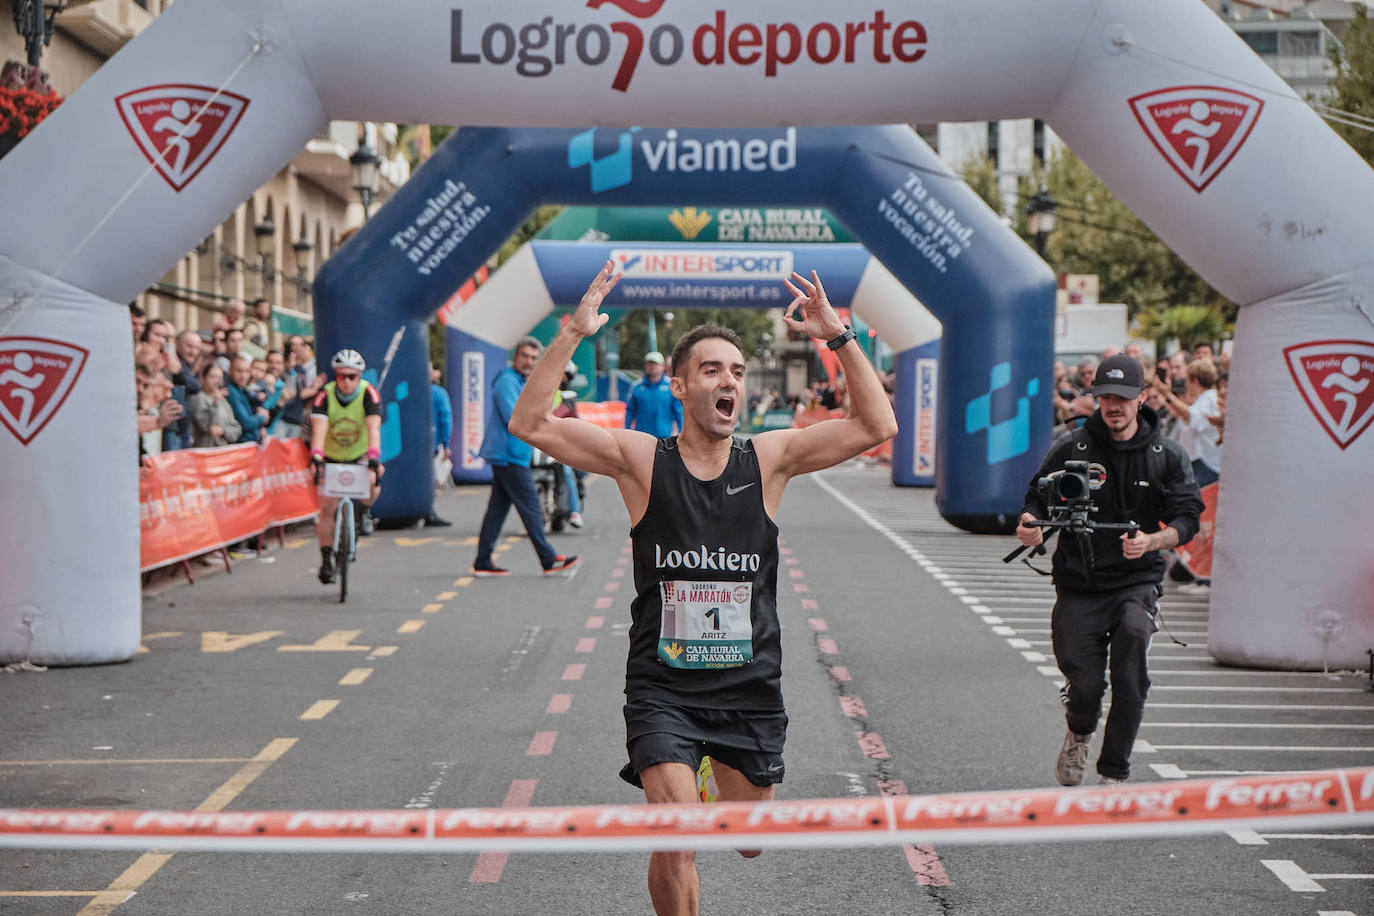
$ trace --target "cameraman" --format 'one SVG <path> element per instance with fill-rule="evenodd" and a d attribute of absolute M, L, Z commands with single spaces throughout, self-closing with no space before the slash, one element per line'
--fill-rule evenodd
<path fill-rule="evenodd" d="M 1123 355 L 1108 358 L 1099 365 L 1092 391 L 1101 404 L 1082 426 L 1057 440 L 1028 489 L 1017 535 L 1023 546 L 1042 544 L 1044 530 L 1027 524 L 1052 515 L 1038 484 L 1041 477 L 1063 469 L 1066 461 L 1086 461 L 1105 468 L 1105 480 L 1088 491 L 1095 510 L 1092 520 L 1107 523 L 1137 522 L 1141 530 L 1132 536 L 1114 531 L 1062 532 L 1052 562 L 1057 598 L 1051 619 L 1055 659 L 1067 682 L 1063 692 L 1068 730 L 1056 762 L 1056 777 L 1062 785 L 1081 785 L 1090 752 L 1090 740 L 1099 720 L 1110 648 L 1112 701 L 1097 767 L 1101 784 L 1123 782 L 1129 777 L 1129 756 L 1141 722 L 1148 687 L 1147 652 L 1157 625 L 1155 618 L 1166 561 L 1160 552 L 1188 542 L 1197 531 L 1203 506 L 1186 452 L 1160 434 L 1158 414 L 1143 404 L 1144 372 L 1139 362 Z"/>

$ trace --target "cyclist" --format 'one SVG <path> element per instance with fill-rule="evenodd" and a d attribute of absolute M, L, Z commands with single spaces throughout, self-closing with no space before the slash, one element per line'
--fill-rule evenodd
<path fill-rule="evenodd" d="M 351 349 L 341 349 L 331 358 L 334 379 L 322 388 L 313 401 L 310 457 L 316 484 L 322 482 L 325 463 L 367 464 L 372 478 L 372 491 L 369 499 L 358 504 L 360 534 L 371 533 L 363 528 L 370 519 L 365 508 L 377 498 L 384 469 L 380 461 L 382 401 L 376 388 L 361 378 L 366 365 L 360 353 Z M 321 495 L 321 511 L 318 526 L 321 559 L 318 578 L 323 585 L 334 582 L 333 531 L 337 499 Z"/>

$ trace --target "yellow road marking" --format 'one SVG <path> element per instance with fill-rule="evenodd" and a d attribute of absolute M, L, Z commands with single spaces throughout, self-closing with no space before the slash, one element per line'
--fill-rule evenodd
<path fill-rule="evenodd" d="M 302 547 L 311 542 L 311 539 L 307 538 L 294 538 L 286 540 L 284 545 L 286 550 L 293 550 Z"/>
<path fill-rule="evenodd" d="M 285 645 L 277 647 L 280 652 L 306 652 L 357 651 L 368 652 L 371 647 L 364 645 L 355 645 L 351 642 L 361 634 L 362 630 L 338 630 L 330 632 L 313 643 L 308 645 Z"/>
<path fill-rule="evenodd" d="M 144 641 L 169 638 L 176 637 L 184 634 L 180 631 L 168 631 L 162 632 L 145 634 L 142 638 Z"/>
<path fill-rule="evenodd" d="M 353 686 L 361 684 L 369 677 L 373 670 L 369 668 L 355 668 L 350 671 L 340 680 L 339 684 L 343 686 Z"/>
<path fill-rule="evenodd" d="M 423 537 L 419 538 L 399 537 L 393 538 L 397 546 L 406 547 L 421 546 L 433 543 L 438 543 L 442 539 L 438 537 Z"/>
<path fill-rule="evenodd" d="M 314 721 L 322 719 L 330 713 L 338 705 L 340 701 L 336 699 L 329 699 L 327 700 L 320 700 L 311 705 L 299 718 L 304 721 Z"/>
<path fill-rule="evenodd" d="M 516 535 L 512 535 L 505 538 L 507 543 L 511 544 L 519 542 L 522 538 Z"/>
<path fill-rule="evenodd" d="M 456 592 L 452 591 L 439 592 L 435 597 L 436 601 L 448 601 L 456 597 Z"/>
<path fill-rule="evenodd" d="M 443 605 L 438 603 L 431 603 L 429 604 L 423 605 L 421 609 L 423 613 L 429 614 L 433 614 L 442 610 Z"/>
<path fill-rule="evenodd" d="M 202 764 L 243 763 L 253 758 L 148 758 L 146 759 L 77 759 L 55 760 L 0 760 L 0 768 L 22 766 L 44 766 L 109 765 Z"/>
<path fill-rule="evenodd" d="M 0 897 L 57 897 L 88 896 L 92 897 L 104 895 L 106 891 L 0 891 Z"/>
<path fill-rule="evenodd" d="M 423 619 L 411 619 L 402 624 L 397 631 L 399 633 L 407 634 L 416 632 L 424 626 L 425 622 Z"/>
<path fill-rule="evenodd" d="M 232 652 L 244 647 L 268 640 L 283 635 L 285 631 L 275 630 L 237 635 L 232 635 L 224 631 L 204 631 L 201 635 L 201 652 L 206 653 L 217 653 Z"/>
<path fill-rule="evenodd" d="M 398 646 L 380 646 L 374 648 L 370 654 L 370 657 L 375 657 L 382 658 L 389 657 L 397 651 Z"/>
<path fill-rule="evenodd" d="M 457 587 L 463 587 L 469 585 L 474 581 L 474 577 L 470 576 L 462 576 L 454 581 L 453 585 Z"/>
<path fill-rule="evenodd" d="M 494 554 L 498 554 L 506 552 L 510 548 L 510 544 L 502 544 L 495 547 L 493 551 Z"/>
<path fill-rule="evenodd" d="M 142 855 L 103 892 L 98 894 L 78 912 L 78 916 L 106 916 L 128 899 L 172 857 L 173 853 L 152 851 Z M 269 743 L 267 747 L 247 763 L 195 810 L 199 812 L 212 812 L 222 810 L 269 766 L 287 752 L 297 742 L 296 738 L 278 738 Z"/>
<path fill-rule="evenodd" d="M 442 543 L 446 546 L 474 546 L 478 543 L 478 539 L 475 535 L 462 539 L 445 539 Z"/>

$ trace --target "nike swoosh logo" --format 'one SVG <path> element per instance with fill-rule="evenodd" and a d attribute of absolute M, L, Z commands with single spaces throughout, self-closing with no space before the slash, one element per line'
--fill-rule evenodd
<path fill-rule="evenodd" d="M 775 772 L 781 770 L 784 766 L 780 764 L 773 764 L 775 765 L 770 765 L 766 768 L 771 772 Z"/>
<path fill-rule="evenodd" d="M 754 485 L 752 482 L 738 487 L 733 487 L 727 486 L 726 491 L 726 495 L 734 495 Z"/>

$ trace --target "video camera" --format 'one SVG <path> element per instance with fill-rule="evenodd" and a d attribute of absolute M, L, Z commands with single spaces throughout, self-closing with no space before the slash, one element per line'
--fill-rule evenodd
<path fill-rule="evenodd" d="M 1036 486 L 1038 494 L 1049 510 L 1050 519 L 1030 521 L 1030 526 L 1046 529 L 1046 542 L 1052 532 L 1063 531 L 1079 536 L 1088 566 L 1094 564 L 1090 536 L 1096 530 L 1124 531 L 1132 538 L 1140 529 L 1134 521 L 1123 523 L 1098 522 L 1093 516 L 1099 509 L 1092 503 L 1092 492 L 1102 486 L 1106 478 L 1106 470 L 1102 465 L 1080 460 L 1065 461 L 1064 468 L 1038 479 Z M 1004 563 L 1010 563 L 1028 548 L 1022 545 L 1002 559 Z M 1043 541 L 1032 550 L 1031 557 L 1046 553 L 1046 543 Z"/>

